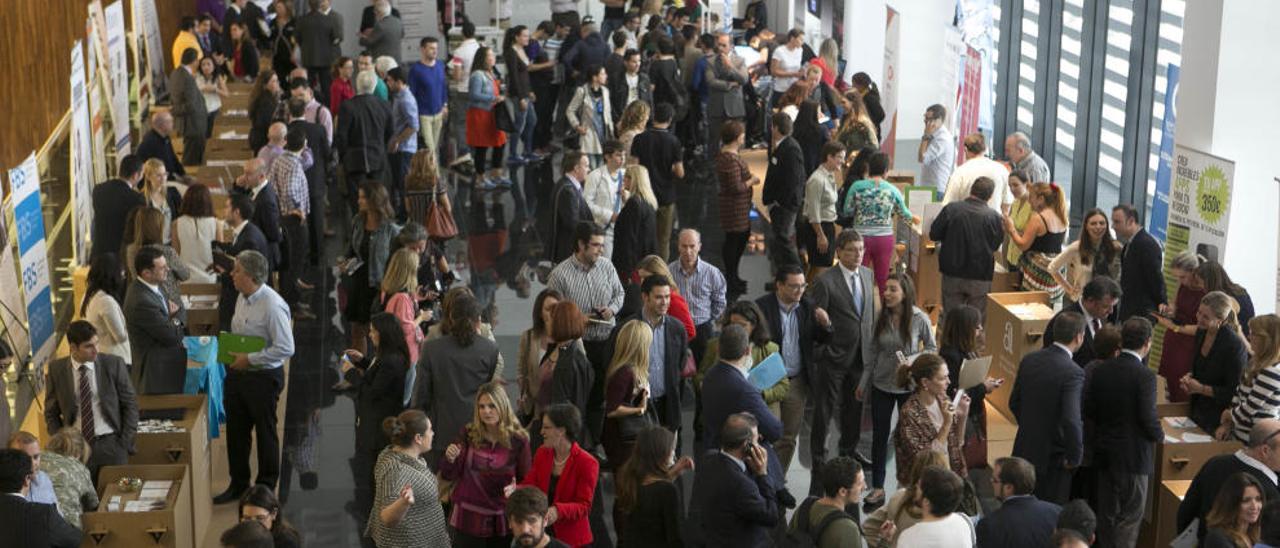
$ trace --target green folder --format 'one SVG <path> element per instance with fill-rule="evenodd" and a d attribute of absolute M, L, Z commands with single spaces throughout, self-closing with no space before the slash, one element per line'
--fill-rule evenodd
<path fill-rule="evenodd" d="M 236 334 L 224 331 L 219 334 L 218 341 L 218 361 L 225 365 L 229 365 L 235 361 L 235 357 L 230 353 L 249 353 L 261 351 L 266 347 L 266 341 L 263 337 Z"/>

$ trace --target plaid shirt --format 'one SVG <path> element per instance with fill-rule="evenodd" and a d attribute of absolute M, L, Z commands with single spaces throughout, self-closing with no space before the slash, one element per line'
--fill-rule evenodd
<path fill-rule="evenodd" d="M 281 216 L 286 215 L 293 210 L 301 210 L 304 216 L 310 214 L 310 200 L 308 184 L 305 174 L 305 168 L 299 154 L 287 151 L 272 161 L 268 177 L 277 192 Z"/>
<path fill-rule="evenodd" d="M 694 325 L 700 325 L 718 319 L 726 308 L 726 282 L 721 270 L 699 258 L 692 272 L 686 273 L 678 260 L 671 262 L 668 266 L 672 274 L 673 281 L 688 304 Z"/>

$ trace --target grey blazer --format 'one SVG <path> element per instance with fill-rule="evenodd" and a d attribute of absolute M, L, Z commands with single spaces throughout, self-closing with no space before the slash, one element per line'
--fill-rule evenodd
<path fill-rule="evenodd" d="M 394 15 L 388 15 L 375 23 L 368 35 L 359 39 L 360 45 L 365 46 L 375 59 L 380 56 L 386 55 L 392 57 L 399 65 L 400 61 L 401 43 L 404 36 L 402 21 Z"/>
<path fill-rule="evenodd" d="M 180 323 L 170 319 L 166 300 L 140 281 L 136 280 L 129 285 L 123 308 L 134 361 L 131 378 L 141 394 L 171 394 L 183 392 L 185 381 L 187 356 L 183 344 L 184 328 Z"/>
<path fill-rule="evenodd" d="M 132 448 L 138 427 L 139 411 L 133 385 L 129 377 L 128 368 L 121 358 L 112 354 L 99 353 L 94 363 L 94 371 L 103 419 L 121 438 L 125 447 Z M 48 432 L 53 433 L 64 427 L 74 425 L 79 415 L 79 386 L 73 372 L 70 358 L 65 357 L 50 362 L 46 374 L 47 378 L 44 415 Z"/>
<path fill-rule="evenodd" d="M 858 266 L 857 273 L 860 277 L 863 297 L 863 313 L 858 315 L 853 305 L 853 298 L 848 282 L 844 279 L 842 268 L 837 264 L 819 275 L 812 284 L 809 295 L 814 306 L 825 309 L 831 322 L 830 330 L 833 336 L 824 344 L 819 344 L 814 354 L 814 364 L 827 367 L 848 368 L 852 366 L 857 352 L 861 353 L 863 367 L 872 363 L 871 341 L 875 322 L 880 306 L 879 293 L 871 270 L 862 266 Z M 856 370 L 854 374 L 860 374 L 862 370 Z"/>
<path fill-rule="evenodd" d="M 712 62 L 707 63 L 704 76 L 709 90 L 708 94 L 707 111 L 709 119 L 724 118 L 737 118 L 745 116 L 743 89 L 750 82 L 743 60 L 736 55 L 731 55 L 731 65 L 726 65 L 718 54 Z M 713 131 L 718 131 L 718 128 L 709 128 Z"/>
<path fill-rule="evenodd" d="M 342 32 L 340 15 L 335 11 L 331 10 L 329 15 L 324 15 L 317 11 L 313 11 L 297 19 L 295 32 L 301 53 L 301 60 L 304 67 L 319 68 L 327 68 L 334 63 L 339 52 L 339 45 L 342 39 Z"/>
<path fill-rule="evenodd" d="M 208 114 L 203 95 L 200 91 L 194 78 L 184 67 L 180 66 L 170 74 L 168 81 L 168 87 L 170 95 L 171 113 L 176 123 L 181 135 L 189 137 L 204 137 L 207 131 Z"/>

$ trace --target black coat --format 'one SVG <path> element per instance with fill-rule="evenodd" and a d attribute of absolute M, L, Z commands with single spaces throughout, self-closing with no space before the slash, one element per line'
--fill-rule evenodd
<path fill-rule="evenodd" d="M 797 328 L 800 345 L 800 349 L 802 366 L 799 374 L 807 379 L 811 373 L 810 368 L 812 364 L 814 348 L 819 344 L 826 343 L 830 338 L 831 332 L 820 327 L 814 318 L 814 305 L 807 299 L 802 299 L 798 305 L 797 314 L 798 324 Z M 772 341 L 781 349 L 784 341 L 785 335 L 782 325 L 780 306 L 775 294 L 767 294 L 754 300 L 762 311 L 769 326 Z"/>
<path fill-rule="evenodd" d="M 1222 411 L 1230 406 L 1243 370 L 1247 367 L 1248 356 L 1245 343 L 1231 328 L 1223 328 L 1218 331 L 1207 357 L 1200 352 L 1207 335 L 1205 329 L 1198 329 L 1195 336 L 1194 356 L 1191 371 L 1191 377 L 1212 389 L 1213 396 L 1194 394 L 1189 397 L 1190 417 L 1206 432 L 1213 433 L 1219 425 Z"/>
<path fill-rule="evenodd" d="M 692 492 L 691 513 L 698 516 L 700 539 L 695 539 L 695 546 L 699 540 L 708 547 L 751 548 L 773 546 L 770 535 L 779 518 L 778 508 L 769 479 L 763 475 L 756 475 L 744 470 L 726 455 L 716 450 L 704 454 L 698 463 Z"/>
<path fill-rule="evenodd" d="M 1163 439 L 1163 432 L 1156 411 L 1156 384 L 1154 372 L 1133 355 L 1123 352 L 1118 356 L 1101 363 L 1094 368 L 1085 388 L 1083 413 L 1093 422 L 1094 440 L 1094 465 L 1100 470 L 1111 470 L 1131 474 L 1152 474 L 1154 458 L 1153 444 Z"/>
<path fill-rule="evenodd" d="M 625 276 L 634 270 L 636 265 L 643 257 L 657 253 L 658 249 L 656 234 L 656 211 L 649 203 L 637 196 L 632 196 L 622 208 L 614 225 L 614 240 L 611 258 L 613 265 L 620 276 Z"/>
<path fill-rule="evenodd" d="M 282 239 L 278 198 L 272 184 L 268 184 L 253 198 L 254 208 L 254 214 L 250 222 L 259 228 L 266 241 L 268 253 L 266 255 L 269 261 L 271 270 L 277 270 L 281 260 L 280 243 Z M 237 186 L 234 190 L 250 196 L 252 191 L 243 189 Z"/>
<path fill-rule="evenodd" d="M 1095 358 L 1095 352 L 1093 347 L 1094 341 L 1094 335 L 1091 329 L 1086 325 L 1084 332 L 1084 341 L 1081 347 L 1074 353 L 1072 358 L 1074 362 L 1083 367 L 1092 362 Z M 1063 312 L 1074 312 L 1084 316 L 1084 311 L 1080 303 L 1076 302 L 1065 307 L 1053 316 L 1050 321 L 1046 324 L 1042 341 L 1043 343 L 1042 348 L 1046 348 L 1052 345 L 1052 333 L 1057 320 Z M 1102 318 L 1104 325 L 1107 323 L 1106 318 Z"/>
<path fill-rule="evenodd" d="M 1145 316 L 1157 309 L 1158 305 L 1167 303 L 1161 247 L 1157 240 L 1141 228 L 1125 247 L 1122 255 L 1120 284 L 1123 294 L 1119 306 L 1119 322 L 1138 315 Z"/>
<path fill-rule="evenodd" d="M 262 231 L 252 222 L 247 222 L 244 227 L 233 242 L 225 247 L 224 252 L 233 257 L 246 250 L 252 250 L 264 254 L 270 264 L 271 256 L 270 247 Z M 238 293 L 233 284 L 229 272 L 220 275 L 221 284 L 219 314 L 220 326 L 223 331 L 229 331 L 235 307 L 238 297 Z M 216 241 L 215 246 L 220 245 Z"/>
<path fill-rule="evenodd" d="M 344 375 L 345 380 L 350 383 L 356 391 L 356 411 L 357 417 L 356 448 L 368 452 L 377 452 L 387 445 L 388 440 L 382 429 L 383 418 L 396 415 L 404 409 L 403 401 L 408 363 L 408 357 L 394 351 L 388 351 L 383 355 L 379 355 L 375 364 L 371 356 L 366 356 Z"/>
<path fill-rule="evenodd" d="M 183 343 L 184 327 L 170 318 L 165 298 L 136 279 L 129 286 L 123 307 L 133 358 L 131 375 L 139 394 L 182 394 L 185 381 L 187 358 Z"/>
<path fill-rule="evenodd" d="M 666 390 L 662 408 L 653 407 L 661 425 L 681 425 L 681 391 L 682 383 L 681 372 L 686 356 L 689 352 L 686 331 L 682 322 L 668 314 L 663 317 L 664 350 L 663 365 L 663 378 Z M 613 356 L 618 333 L 625 324 L 632 320 L 644 321 L 642 309 L 633 316 L 620 318 L 609 338 L 609 347 L 605 355 Z"/>
<path fill-rule="evenodd" d="M 305 172 L 309 184 L 309 188 L 323 191 L 326 182 L 328 166 L 331 160 L 331 151 L 327 134 L 323 126 L 303 119 L 289 121 L 289 129 L 298 127 L 306 134 L 307 145 L 311 152 L 313 160 L 312 167 Z"/>
<path fill-rule="evenodd" d="M 344 102 L 341 107 L 333 139 L 334 149 L 340 154 L 343 167 L 349 172 L 359 172 L 366 173 L 380 171 L 386 164 L 387 149 L 386 145 L 393 136 L 392 117 L 389 105 L 372 94 L 356 96 Z"/>
<path fill-rule="evenodd" d="M 566 176 L 558 182 L 553 198 L 553 217 L 552 232 L 544 240 L 553 243 L 549 249 L 551 262 L 559 263 L 572 255 L 576 247 L 574 236 L 576 226 L 581 222 L 595 223 L 587 203 L 582 193 L 582 187 L 573 188 L 574 183 Z"/>
<path fill-rule="evenodd" d="M 280 106 L 280 101 L 269 93 L 265 92 L 250 105 L 249 116 L 252 123 L 248 137 L 248 143 L 252 151 L 256 155 L 260 149 L 268 143 L 268 135 L 269 129 L 273 122 L 277 121 L 276 116 Z"/>
<path fill-rule="evenodd" d="M 797 213 L 801 208 L 807 176 L 805 169 L 805 157 L 798 142 L 793 137 L 787 137 L 778 143 L 769 159 L 769 164 L 762 192 L 762 201 L 766 207 L 777 204 Z"/>
<path fill-rule="evenodd" d="M 1055 346 L 1033 352 L 1025 356 L 1020 363 L 1008 405 L 1017 420 L 1019 426 L 1011 454 L 1027 459 L 1038 468 L 1061 464 L 1078 465 L 1083 457 L 1082 419 L 1081 408 L 1084 371 L 1060 348 Z"/>
<path fill-rule="evenodd" d="M 164 163 L 168 173 L 178 176 L 184 176 L 186 173 L 173 148 L 171 138 L 162 136 L 152 128 L 145 133 L 135 153 L 139 160 L 144 161 L 153 158 L 160 159 Z"/>
<path fill-rule="evenodd" d="M 1048 546 L 1056 526 L 1061 508 L 1056 504 L 1038 499 L 1033 495 L 1013 497 L 1005 500 L 999 509 L 982 518 L 976 525 L 977 546 L 984 548 L 1016 548 L 1042 546 Z"/>
<path fill-rule="evenodd" d="M 32 548 L 36 547 L 65 548 L 74 548 L 80 546 L 82 535 L 80 531 L 65 521 L 53 505 L 28 502 L 22 497 L 10 494 L 0 494 L 0 531 L 5 531 L 0 537 L 0 548 Z"/>
<path fill-rule="evenodd" d="M 95 186 L 92 192 L 92 201 L 94 213 L 91 231 L 92 246 L 91 256 L 95 258 L 105 253 L 115 253 L 123 265 L 122 243 L 127 213 L 136 207 L 145 205 L 145 198 L 126 181 L 119 179 L 113 179 Z"/>

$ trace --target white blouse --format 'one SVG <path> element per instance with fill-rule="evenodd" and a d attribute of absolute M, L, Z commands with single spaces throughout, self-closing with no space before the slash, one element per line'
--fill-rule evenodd
<path fill-rule="evenodd" d="M 196 218 L 184 215 L 175 221 L 175 230 L 174 239 L 180 249 L 179 255 L 191 273 L 189 281 L 201 283 L 214 283 L 217 279 L 206 270 L 213 263 L 211 244 L 217 238 L 220 228 L 221 222 L 214 217 L 206 217 Z"/>
<path fill-rule="evenodd" d="M 97 331 L 102 352 L 121 357 L 125 363 L 132 364 L 131 350 L 124 316 L 121 308 L 116 299 L 103 291 L 97 291 L 90 299 L 85 311 L 84 319 L 92 324 Z"/>

